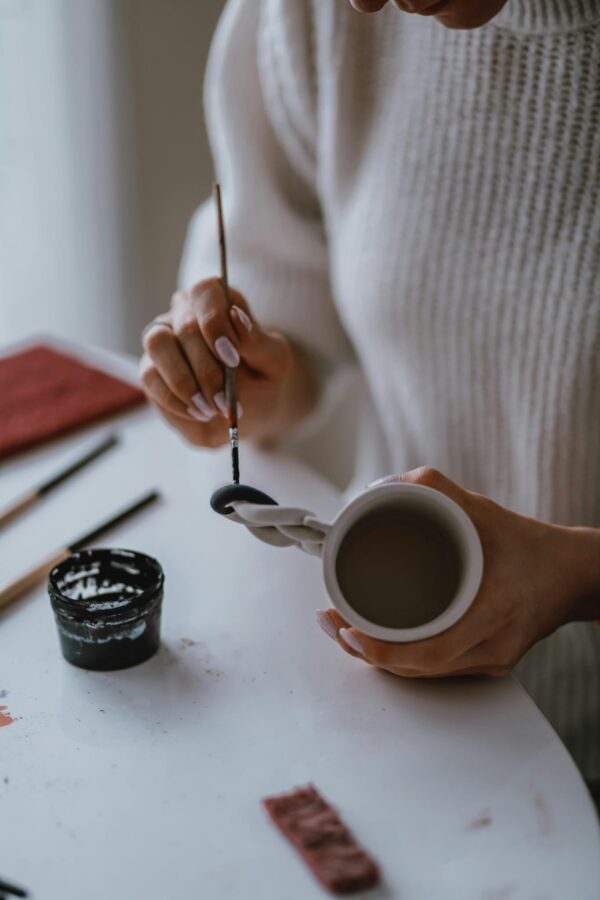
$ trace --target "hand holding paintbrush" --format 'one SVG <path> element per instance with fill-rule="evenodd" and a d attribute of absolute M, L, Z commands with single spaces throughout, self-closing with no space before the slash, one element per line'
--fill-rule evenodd
<path fill-rule="evenodd" d="M 216 222 L 219 228 L 206 237 L 220 252 L 221 276 L 205 278 L 190 289 L 176 292 L 172 297 L 170 310 L 157 317 L 144 330 L 144 354 L 141 361 L 141 379 L 149 399 L 166 421 L 194 445 L 208 447 L 232 445 L 232 458 L 235 454 L 237 420 L 243 407 L 242 433 L 249 439 L 276 439 L 284 436 L 289 428 L 309 411 L 315 399 L 314 381 L 303 359 L 284 335 L 264 328 L 252 311 L 247 299 L 229 283 L 227 247 L 225 237 L 225 218 L 220 202 L 220 192 L 215 187 Z M 232 261 L 237 259 L 237 242 L 229 248 Z M 236 468 L 234 482 L 240 476 Z"/>

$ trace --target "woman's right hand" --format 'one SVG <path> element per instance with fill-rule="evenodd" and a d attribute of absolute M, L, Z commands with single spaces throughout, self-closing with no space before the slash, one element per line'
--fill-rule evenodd
<path fill-rule="evenodd" d="M 239 428 L 243 436 L 258 438 L 274 436 L 280 423 L 286 420 L 283 408 L 289 393 L 288 381 L 294 368 L 294 354 L 290 342 L 281 334 L 265 330 L 253 317 L 246 300 L 238 291 L 231 289 L 232 309 L 228 310 L 224 291 L 218 277 L 200 281 L 189 291 L 178 291 L 172 297 L 170 311 L 157 317 L 143 332 L 144 353 L 140 363 L 140 378 L 149 401 L 169 423 L 194 445 L 216 447 L 228 442 L 227 410 L 224 391 L 224 364 L 235 369 L 239 417 L 244 416 Z"/>

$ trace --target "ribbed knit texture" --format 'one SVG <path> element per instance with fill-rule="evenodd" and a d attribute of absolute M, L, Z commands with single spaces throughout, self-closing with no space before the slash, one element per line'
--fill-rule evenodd
<path fill-rule="evenodd" d="M 435 21 L 399 13 L 391 4 L 377 16 L 359 16 L 340 0 L 238 0 L 227 7 L 212 50 L 207 86 L 207 120 L 227 204 L 232 280 L 247 294 L 257 314 L 303 343 L 329 369 L 355 356 L 366 376 L 381 421 L 393 471 L 430 463 L 466 486 L 524 514 L 556 523 L 600 526 L 600 0 L 511 0 L 493 23 L 472 32 L 447 31 Z M 568 625 L 533 649 L 517 668 L 517 675 L 558 730 L 587 777 L 600 777 L 600 628 L 593 623 Z M 202 209 L 191 229 L 182 280 L 187 283 L 217 271 L 212 210 Z"/>

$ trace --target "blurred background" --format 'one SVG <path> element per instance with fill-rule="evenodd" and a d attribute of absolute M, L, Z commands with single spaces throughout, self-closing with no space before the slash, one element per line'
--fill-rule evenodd
<path fill-rule="evenodd" d="M 0 345 L 47 332 L 113 349 L 139 353 L 139 334 L 146 321 L 166 307 L 175 285 L 186 228 L 193 210 L 209 192 L 213 177 L 203 120 L 202 87 L 209 43 L 224 0 L 0 0 Z"/>
<path fill-rule="evenodd" d="M 213 169 L 204 125 L 203 82 L 210 41 L 225 0 L 0 0 L 0 351 L 15 342 L 48 335 L 140 356 L 140 332 L 153 316 L 166 309 L 176 284 L 186 231 L 193 211 L 212 189 Z M 341 487 L 353 473 L 361 382 L 349 380 L 323 428 L 294 445 L 295 452 Z"/>

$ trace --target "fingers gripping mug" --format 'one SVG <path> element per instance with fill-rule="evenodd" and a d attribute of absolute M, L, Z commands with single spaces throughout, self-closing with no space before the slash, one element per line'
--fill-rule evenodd
<path fill-rule="evenodd" d="M 483 558 L 480 540 L 473 523 L 461 507 L 444 494 L 429 487 L 412 483 L 391 482 L 370 487 L 344 507 L 331 525 L 323 524 L 307 510 L 279 506 L 270 497 L 251 487 L 230 485 L 216 491 L 211 501 L 213 509 L 244 525 L 257 537 L 276 546 L 296 546 L 322 559 L 324 581 L 333 605 L 348 623 L 369 636 L 392 642 L 407 642 L 431 637 L 448 629 L 464 615 L 476 596 L 482 578 Z"/>

